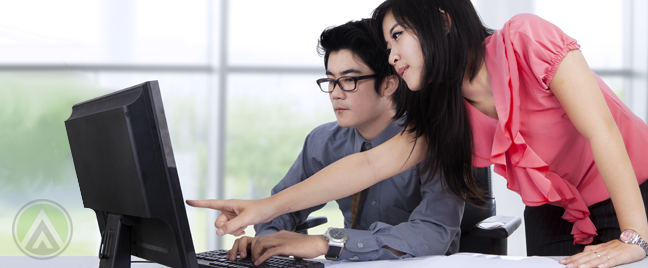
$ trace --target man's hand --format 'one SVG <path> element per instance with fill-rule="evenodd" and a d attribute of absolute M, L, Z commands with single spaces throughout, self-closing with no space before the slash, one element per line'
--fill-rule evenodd
<path fill-rule="evenodd" d="M 245 258 L 249 252 L 255 265 L 259 265 L 272 256 L 293 256 L 303 258 L 314 258 L 325 254 L 328 250 L 328 243 L 322 235 L 307 235 L 286 231 L 280 231 L 278 233 L 266 236 L 256 237 L 243 237 L 236 240 L 232 249 L 228 251 L 227 258 L 231 260 L 235 259 L 237 253 L 241 254 L 241 258 Z"/>
<path fill-rule="evenodd" d="M 194 207 L 209 208 L 221 211 L 221 214 L 218 216 L 214 225 L 218 228 L 217 235 L 221 236 L 227 234 L 231 234 L 236 236 L 245 234 L 244 230 L 248 225 L 252 225 L 269 221 L 274 218 L 274 209 L 271 202 L 266 199 L 255 200 L 238 200 L 234 199 L 226 200 L 217 200 L 213 199 L 207 200 L 186 200 L 187 204 Z"/>
<path fill-rule="evenodd" d="M 256 239 L 256 237 L 252 237 L 244 236 L 237 239 L 236 239 L 231 249 L 227 252 L 226 257 L 228 260 L 232 261 L 236 260 L 237 256 L 238 254 L 242 260 L 243 259 L 247 258 L 248 254 L 249 254 L 252 242 Z"/>

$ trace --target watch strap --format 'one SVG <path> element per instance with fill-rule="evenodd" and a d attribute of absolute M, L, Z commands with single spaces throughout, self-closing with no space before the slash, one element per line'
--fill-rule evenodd
<path fill-rule="evenodd" d="M 648 242 L 647 242 L 640 237 L 638 235 L 638 240 L 636 244 L 637 245 L 641 247 L 646 253 L 647 257 L 648 255 Z"/>
<path fill-rule="evenodd" d="M 342 249 L 342 247 L 331 245 L 329 245 L 329 248 L 325 256 L 326 259 L 329 260 L 335 260 L 339 259 L 340 256 L 339 256 Z"/>

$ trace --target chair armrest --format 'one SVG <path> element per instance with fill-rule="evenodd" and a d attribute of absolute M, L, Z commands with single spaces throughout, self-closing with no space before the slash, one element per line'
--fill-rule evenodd
<path fill-rule="evenodd" d="M 327 223 L 327 217 L 323 216 L 319 216 L 321 217 L 308 217 L 308 218 L 305 222 L 301 224 L 296 227 L 294 232 L 301 233 L 307 233 L 306 231 L 311 228 Z"/>
<path fill-rule="evenodd" d="M 488 218 L 480 222 L 471 228 L 468 235 L 473 236 L 496 238 L 507 238 L 520 226 L 521 222 L 521 218 L 516 216 L 501 216 L 497 215 Z"/>

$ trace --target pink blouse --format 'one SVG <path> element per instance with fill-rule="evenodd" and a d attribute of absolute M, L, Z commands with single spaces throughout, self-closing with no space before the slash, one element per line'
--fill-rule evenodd
<path fill-rule="evenodd" d="M 574 224 L 572 231 L 575 243 L 589 244 L 596 235 L 596 229 L 589 217 L 588 206 L 609 199 L 609 195 L 595 164 L 589 143 L 576 129 L 549 87 L 559 65 L 568 52 L 580 48 L 575 39 L 568 36 L 554 25 L 533 14 L 521 14 L 514 17 L 485 41 L 485 60 L 490 79 L 499 120 L 487 116 L 466 102 L 471 118 L 475 145 L 474 165 L 483 167 L 494 164 L 494 171 L 507 179 L 507 188 L 518 193 L 527 206 L 537 206 L 549 203 L 566 208 L 562 218 Z M 643 183 L 648 177 L 648 126 L 630 110 L 600 78 L 594 74 L 596 80 L 621 133 L 639 183 Z"/>

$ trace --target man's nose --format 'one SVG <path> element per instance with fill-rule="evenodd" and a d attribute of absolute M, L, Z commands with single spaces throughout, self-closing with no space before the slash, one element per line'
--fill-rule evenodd
<path fill-rule="evenodd" d="M 338 83 L 335 83 L 333 86 L 333 91 L 329 93 L 332 100 L 333 99 L 343 99 L 345 96 L 346 92 L 343 91 Z"/>

